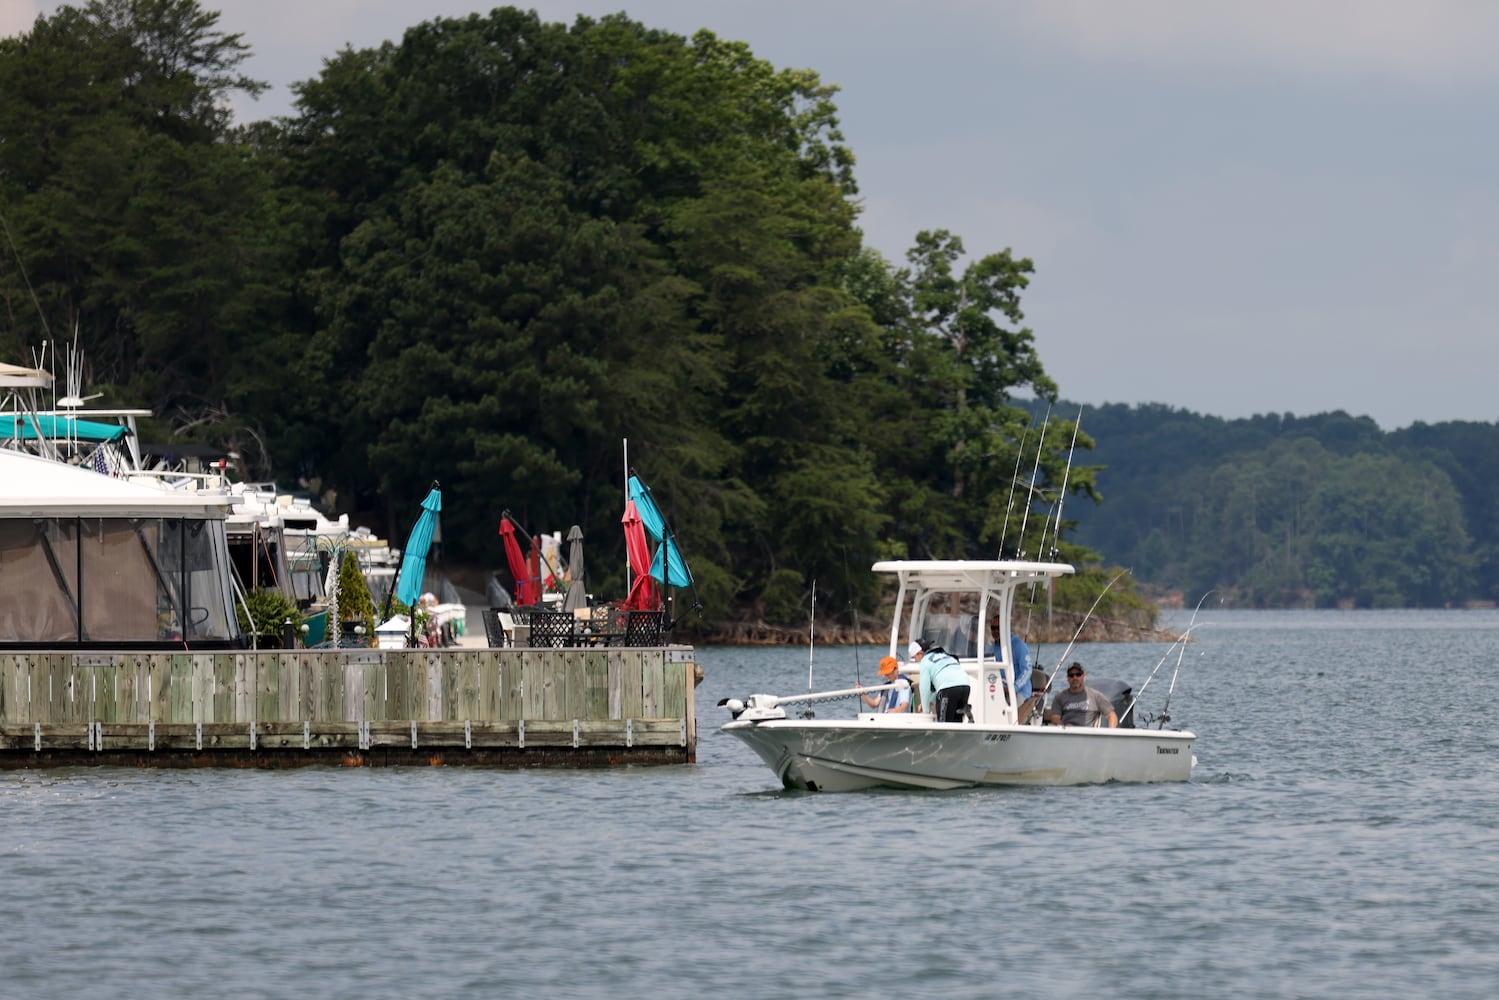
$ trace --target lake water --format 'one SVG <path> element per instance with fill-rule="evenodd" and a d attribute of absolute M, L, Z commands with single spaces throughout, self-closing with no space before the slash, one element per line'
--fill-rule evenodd
<path fill-rule="evenodd" d="M 592 772 L 491 772 L 451 769 L 154 772 L 106 769 L 0 774 L 0 851 L 8 927 L 0 938 L 0 997 L 703 997 L 875 996 L 1394 997 L 1491 998 L 1499 987 L 1499 736 L 1495 727 L 1499 612 L 1216 612 L 1202 611 L 1170 704 L 1174 723 L 1198 733 L 1194 780 L 1173 785 L 830 795 L 783 792 L 749 749 L 721 733 L 720 696 L 807 689 L 808 649 L 703 648 L 698 764 Z M 1095 675 L 1140 683 L 1168 650 L 1160 645 L 1083 645 L 1072 652 Z M 817 649 L 813 680 L 821 689 L 872 676 L 879 650 Z M 1156 712 L 1177 660 L 1170 655 L 1145 696 L 1144 711 Z M 1053 667 L 1062 650 L 1043 647 L 1040 660 Z"/>

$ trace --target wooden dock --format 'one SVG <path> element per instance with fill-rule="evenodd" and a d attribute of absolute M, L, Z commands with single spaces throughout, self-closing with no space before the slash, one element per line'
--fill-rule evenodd
<path fill-rule="evenodd" d="M 332 650 L 241 652 L 0 652 L 0 769 L 96 765 L 163 767 L 284 767 L 314 765 L 440 765 L 589 767 L 628 764 L 677 764 L 695 762 L 694 653 L 690 646 L 644 648 Z"/>

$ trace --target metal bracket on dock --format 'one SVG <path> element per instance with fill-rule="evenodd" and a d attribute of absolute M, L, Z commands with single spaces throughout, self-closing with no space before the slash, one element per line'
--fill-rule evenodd
<path fill-rule="evenodd" d="M 38 722 L 34 724 L 34 749 L 39 752 L 42 748 L 42 743 L 41 724 Z"/>
<path fill-rule="evenodd" d="M 417 723 L 414 719 L 410 724 L 411 742 L 411 747 L 414 749 L 418 747 Z"/>
<path fill-rule="evenodd" d="M 155 751 L 155 728 L 156 724 L 153 720 L 148 723 L 148 751 Z M 102 736 L 102 731 L 100 735 Z"/>
<path fill-rule="evenodd" d="M 573 748 L 577 748 L 579 745 L 579 720 L 575 719 L 572 722 L 572 744 Z"/>
<path fill-rule="evenodd" d="M 371 743 L 370 736 L 369 721 L 359 721 L 357 729 L 358 750 L 369 750 Z"/>
<path fill-rule="evenodd" d="M 471 720 L 465 720 L 464 726 L 465 748 L 472 749 L 472 727 Z"/>
<path fill-rule="evenodd" d="M 310 721 L 304 720 L 303 727 L 303 749 L 310 749 Z"/>
<path fill-rule="evenodd" d="M 525 719 L 518 720 L 518 744 L 519 748 L 523 749 L 525 745 Z"/>
<path fill-rule="evenodd" d="M 633 719 L 626 719 L 626 743 L 627 747 L 633 747 Z"/>
<path fill-rule="evenodd" d="M 195 748 L 198 750 L 202 750 L 203 746 L 203 737 L 202 722 L 200 721 L 195 724 Z"/>
<path fill-rule="evenodd" d="M 92 722 L 87 725 L 88 750 L 93 751 L 97 751 L 102 750 L 102 723 Z"/>
<path fill-rule="evenodd" d="M 255 721 L 249 722 L 249 750 L 254 751 L 257 747 L 257 727 Z"/>
<path fill-rule="evenodd" d="M 685 718 L 680 721 L 679 730 L 680 744 L 678 745 L 685 747 L 687 744 L 687 723 Z"/>

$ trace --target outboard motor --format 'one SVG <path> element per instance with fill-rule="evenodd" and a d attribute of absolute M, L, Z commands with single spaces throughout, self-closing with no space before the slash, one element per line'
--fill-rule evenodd
<path fill-rule="evenodd" d="M 742 700 L 735 698 L 723 698 L 718 706 L 727 708 L 733 720 L 738 720 L 742 717 L 747 721 L 761 721 L 785 718 L 785 711 L 778 704 L 774 696 L 763 694 L 756 694 Z"/>

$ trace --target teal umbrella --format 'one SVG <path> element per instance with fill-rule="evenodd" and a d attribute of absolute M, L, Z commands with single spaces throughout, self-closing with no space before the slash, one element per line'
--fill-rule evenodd
<path fill-rule="evenodd" d="M 426 557 L 430 548 L 441 506 L 441 495 L 436 482 L 422 503 L 422 512 L 412 530 L 403 553 L 397 588 L 397 599 L 413 609 L 421 593 L 425 572 Z"/>
<path fill-rule="evenodd" d="M 663 543 L 657 550 L 650 569 L 651 576 L 674 587 L 688 587 L 692 582 L 692 577 L 674 537 L 662 514 L 651 495 L 650 489 L 633 473 L 627 481 L 628 497 L 635 502 L 640 520 L 649 534 L 655 539 Z"/>

